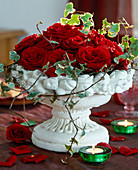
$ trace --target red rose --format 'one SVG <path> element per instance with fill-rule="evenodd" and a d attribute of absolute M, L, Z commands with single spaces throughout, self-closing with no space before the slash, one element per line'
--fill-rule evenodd
<path fill-rule="evenodd" d="M 58 43 L 53 43 L 49 44 L 51 43 L 49 42 L 42 36 L 41 35 L 38 39 L 38 43 L 34 45 L 36 47 L 43 48 L 48 51 L 51 50 L 53 50 L 53 47 L 55 49 L 59 47 L 61 42 L 60 40 L 57 41 L 56 39 L 52 38 L 53 39 L 50 38 L 47 40 L 51 41 L 55 41 Z"/>
<path fill-rule="evenodd" d="M 50 66 L 56 63 L 56 62 L 64 60 L 64 59 L 68 57 L 65 55 L 65 51 L 61 49 L 57 49 L 53 51 L 50 51 L 48 52 L 46 57 L 43 63 L 43 66 L 45 66 L 49 61 L 50 65 Z M 46 75 L 48 75 L 50 77 L 55 77 L 58 75 L 55 73 L 56 67 L 51 67 L 51 69 L 50 67 L 46 73 Z M 72 54 L 68 54 L 69 57 L 72 62 L 74 59 Z"/>
<path fill-rule="evenodd" d="M 32 46 L 36 43 L 37 37 L 38 37 L 37 34 L 32 34 L 34 35 L 31 35 L 27 37 L 24 38 L 20 43 L 16 45 L 14 51 L 15 51 L 20 55 L 24 49 L 25 49 Z"/>
<path fill-rule="evenodd" d="M 95 48 L 88 46 L 86 47 L 84 47 L 80 48 L 76 56 L 77 63 L 78 62 L 84 64 L 86 63 L 87 67 L 91 70 L 97 72 L 98 72 L 106 63 L 108 67 L 111 63 L 111 56 L 108 49 L 105 48 L 101 46 Z"/>
<path fill-rule="evenodd" d="M 7 139 L 11 141 L 15 141 L 17 143 L 21 143 L 26 140 L 31 138 L 31 131 L 30 131 L 28 126 L 24 126 L 20 124 L 16 123 L 12 125 L 7 127 L 6 136 Z"/>
<path fill-rule="evenodd" d="M 43 34 L 44 36 L 58 39 L 66 39 L 70 37 L 74 37 L 75 36 L 83 34 L 79 31 L 79 29 L 73 26 L 66 24 L 68 25 L 63 25 L 60 23 L 56 23 L 54 24 L 47 29 L 47 31 L 43 31 Z"/>
<path fill-rule="evenodd" d="M 34 47 L 30 47 L 28 48 L 22 52 L 20 62 L 19 60 L 19 65 L 21 65 L 25 68 L 23 69 L 32 70 L 32 71 L 38 69 L 42 70 L 42 65 L 44 60 L 45 54 L 46 56 L 46 51 L 42 48 Z"/>
<path fill-rule="evenodd" d="M 67 40 L 63 41 L 61 47 L 68 52 L 73 53 L 77 52 L 75 51 L 77 50 L 79 50 L 77 49 L 81 47 L 85 44 L 86 44 L 83 37 L 79 36 L 74 36 L 76 37 L 69 37 Z"/>
<path fill-rule="evenodd" d="M 129 60 L 121 58 L 119 60 L 119 64 L 114 64 L 114 68 L 117 70 L 127 70 L 127 67 L 129 63 Z"/>

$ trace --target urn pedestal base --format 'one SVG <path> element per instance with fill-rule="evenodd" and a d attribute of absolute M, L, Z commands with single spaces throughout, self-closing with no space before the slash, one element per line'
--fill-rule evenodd
<path fill-rule="evenodd" d="M 74 136 L 76 132 L 76 130 L 69 116 L 68 112 L 63 105 L 61 101 L 55 101 L 57 102 L 52 105 L 50 104 L 49 99 L 45 98 L 43 100 L 42 98 L 42 103 L 46 103 L 51 106 L 53 106 L 53 110 L 52 111 L 53 117 L 50 119 L 39 125 L 35 127 L 32 136 L 32 140 L 33 144 L 41 148 L 53 151 L 64 152 L 66 152 L 65 144 L 70 146 L 70 141 Z M 91 120 L 90 120 L 89 116 L 91 113 L 90 108 L 99 106 L 106 103 L 110 100 L 111 96 L 109 95 L 95 95 L 87 97 L 81 99 L 75 106 L 71 111 L 70 109 L 72 117 L 79 130 L 76 139 L 78 141 L 78 145 L 74 144 L 73 143 L 73 148 L 75 152 L 78 152 L 79 148 L 83 146 L 88 146 L 95 145 L 100 142 L 104 142 L 108 143 L 109 141 L 109 137 L 107 129 L 104 127 Z M 74 102 L 78 100 L 77 96 L 75 99 L 74 97 Z"/>

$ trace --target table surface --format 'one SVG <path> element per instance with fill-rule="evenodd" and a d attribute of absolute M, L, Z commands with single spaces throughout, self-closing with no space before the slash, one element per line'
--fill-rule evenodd
<path fill-rule="evenodd" d="M 45 154 L 49 157 L 46 160 L 37 164 L 33 163 L 23 164 L 20 159 L 24 156 L 22 155 L 17 155 L 17 160 L 15 164 L 11 167 L 0 167 L 0 170 L 18 170 L 16 169 L 25 170 L 29 170 L 31 169 L 36 170 L 40 169 L 41 170 L 78 170 L 89 169 L 87 170 L 93 169 L 93 170 L 97 169 L 102 170 L 119 170 L 117 169 L 126 170 L 137 170 L 138 168 L 138 154 L 134 154 L 129 156 L 124 156 L 118 153 L 111 155 L 111 156 L 107 161 L 102 164 L 95 165 L 86 163 L 82 159 L 79 155 L 80 154 L 75 154 L 71 159 L 69 156 L 68 165 L 65 165 L 61 163 L 61 159 L 65 159 L 65 153 L 61 153 L 49 151 L 47 150 L 41 149 L 28 142 L 29 143 L 26 143 L 31 149 L 33 151 L 32 154 Z M 8 109 L 8 106 L 0 106 L 0 161 L 4 161 L 10 156 L 14 154 L 9 150 L 9 146 L 15 147 L 20 145 L 16 144 L 6 140 L 5 135 L 6 127 L 14 122 L 12 118 L 13 116 Z M 31 104 L 26 106 L 26 113 L 27 117 L 29 120 L 33 120 L 39 123 L 40 123 L 52 117 L 51 113 L 51 109 L 45 105 L 39 104 L 33 105 Z M 127 138 L 125 139 L 127 140 L 114 142 L 110 141 L 110 145 L 119 148 L 119 146 L 125 146 L 133 148 L 134 147 L 138 147 L 138 132 L 134 133 L 136 134 L 126 135 L 122 134 Z M 98 108 L 94 108 L 93 107 L 92 112 L 105 110 L 109 110 L 111 111 L 110 115 L 106 118 L 104 119 L 109 119 L 116 118 L 115 112 L 121 109 L 123 109 L 123 106 L 121 105 L 116 104 L 112 99 L 111 101 L 104 105 Z M 115 136 L 120 136 L 120 134 L 115 133 L 111 126 L 112 125 L 105 125 L 100 121 L 98 117 L 90 116 L 91 119 L 104 126 L 109 130 L 109 134 Z M 23 106 L 15 106 L 14 109 L 19 111 L 19 113 L 24 114 L 22 107 Z M 138 116 L 132 119 L 134 120 L 138 120 Z M 138 110 L 138 104 L 135 109 Z M 31 154 L 25 154 L 25 156 L 29 155 Z"/>

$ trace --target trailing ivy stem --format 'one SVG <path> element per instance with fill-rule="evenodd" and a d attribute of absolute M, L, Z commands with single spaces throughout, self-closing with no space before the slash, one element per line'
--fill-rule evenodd
<path fill-rule="evenodd" d="M 76 130 L 76 132 L 74 136 L 71 141 L 71 144 L 68 150 L 67 151 L 68 154 L 69 152 L 72 148 L 72 146 L 78 133 L 78 127 L 73 120 L 71 113 L 68 107 L 67 106 L 66 104 L 65 107 L 67 109 L 70 119 L 71 119 L 74 126 Z"/>

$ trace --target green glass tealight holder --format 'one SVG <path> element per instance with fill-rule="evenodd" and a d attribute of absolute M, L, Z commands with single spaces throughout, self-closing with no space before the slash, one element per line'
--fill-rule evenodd
<path fill-rule="evenodd" d="M 115 132 L 120 133 L 128 134 L 132 134 L 136 132 L 138 125 L 138 121 L 130 120 L 126 120 L 128 121 L 133 123 L 133 125 L 123 126 L 125 125 L 119 125 L 118 122 L 121 122 L 126 121 L 123 119 L 121 120 L 116 120 L 111 122 L 111 124 L 113 128 L 115 131 Z"/>
<path fill-rule="evenodd" d="M 94 148 L 99 148 L 103 149 L 103 152 L 101 153 L 97 153 L 93 154 L 89 152 L 85 151 L 88 149 L 93 147 L 91 146 L 83 146 L 85 147 L 81 147 L 79 150 L 79 153 L 82 158 L 85 162 L 96 164 L 104 162 L 109 158 L 112 152 L 113 151 L 109 148 L 102 146 L 97 146 Z"/>

